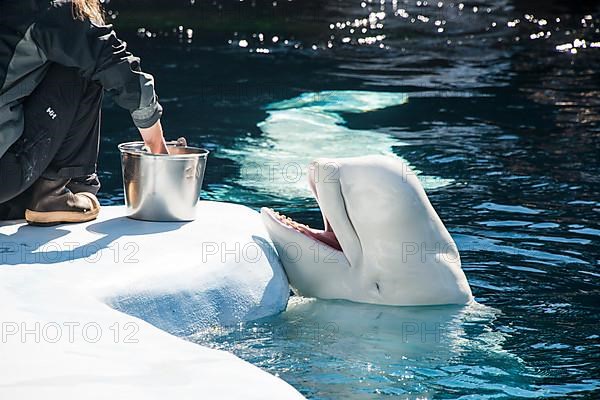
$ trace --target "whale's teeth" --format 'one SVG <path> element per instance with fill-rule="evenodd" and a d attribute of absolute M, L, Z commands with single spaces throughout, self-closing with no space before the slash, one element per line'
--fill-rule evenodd
<path fill-rule="evenodd" d="M 300 228 L 304 228 L 308 229 L 309 228 L 306 224 L 301 224 L 290 217 L 286 215 L 272 209 L 270 209 L 278 220 L 283 224 L 298 231 L 302 233 L 302 229 Z"/>

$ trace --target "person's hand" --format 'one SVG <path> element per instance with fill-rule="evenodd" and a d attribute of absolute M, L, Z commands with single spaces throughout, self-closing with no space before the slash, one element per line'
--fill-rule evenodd
<path fill-rule="evenodd" d="M 140 133 L 144 141 L 146 146 L 150 149 L 151 153 L 156 154 L 168 154 L 168 150 L 166 144 L 163 133 L 163 130 L 159 119 L 154 125 L 149 128 L 139 128 Z"/>

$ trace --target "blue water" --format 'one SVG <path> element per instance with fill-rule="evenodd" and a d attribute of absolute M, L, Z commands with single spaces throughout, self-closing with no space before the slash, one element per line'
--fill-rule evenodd
<path fill-rule="evenodd" d="M 477 304 L 467 307 L 394 308 L 293 298 L 286 313 L 240 326 L 196 333 L 190 340 L 228 351 L 286 380 L 311 399 L 367 399 L 378 397 L 475 399 L 561 397 L 600 399 L 600 9 L 596 2 L 546 1 L 542 2 L 508 1 L 450 2 L 424 1 L 308 1 L 178 2 L 155 1 L 142 11 L 123 3 L 109 3 L 124 36 L 143 59 L 144 68 L 154 73 L 165 112 L 164 124 L 170 137 L 187 136 L 190 142 L 212 149 L 203 198 L 278 208 L 297 220 L 319 226 L 321 215 L 305 184 L 306 163 L 315 156 L 342 156 L 369 153 L 397 154 L 417 170 L 432 202 L 457 243 Z M 137 138 L 126 113 L 108 102 L 104 113 L 104 131 L 100 164 L 104 204 L 119 203 L 123 200 L 116 143 Z"/>

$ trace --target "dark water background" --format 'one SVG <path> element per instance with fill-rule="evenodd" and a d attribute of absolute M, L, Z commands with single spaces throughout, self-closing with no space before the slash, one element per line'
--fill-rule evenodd
<path fill-rule="evenodd" d="M 399 142 L 390 149 L 423 173 L 451 180 L 451 184 L 428 190 L 429 198 L 459 245 L 464 268 L 478 302 L 487 309 L 442 316 L 447 326 L 459 332 L 413 354 L 405 347 L 386 348 L 386 343 L 397 340 L 394 322 L 367 324 L 362 332 L 339 323 L 333 336 L 292 339 L 275 331 L 334 319 L 350 307 L 356 315 L 383 315 L 380 321 L 408 318 L 406 312 L 341 304 L 301 304 L 279 317 L 229 331 L 200 335 L 198 342 L 229 350 L 285 379 L 311 398 L 368 398 L 384 394 L 406 398 L 475 398 L 558 397 L 600 398 L 600 63 L 600 5 L 591 1 L 487 1 L 483 2 L 413 1 L 321 1 L 164 1 L 140 2 L 112 0 L 108 5 L 120 32 L 143 62 L 144 69 L 154 74 L 165 111 L 164 124 L 169 137 L 185 136 L 193 143 L 213 150 L 205 181 L 205 198 L 244 203 L 255 208 L 265 205 L 280 207 L 296 219 L 319 226 L 321 217 L 313 200 L 302 196 L 285 200 L 268 189 L 243 187 L 243 155 L 234 159 L 225 153 L 240 146 L 239 137 L 260 144 L 265 133 L 256 125 L 267 119 L 266 105 L 308 92 L 356 90 L 407 93 L 409 102 L 369 112 L 343 114 L 347 128 L 370 130 Z M 138 138 L 126 114 L 108 101 L 105 107 L 101 161 L 104 204 L 122 203 L 122 196 L 117 143 Z M 321 144 L 344 149 L 344 141 Z"/>

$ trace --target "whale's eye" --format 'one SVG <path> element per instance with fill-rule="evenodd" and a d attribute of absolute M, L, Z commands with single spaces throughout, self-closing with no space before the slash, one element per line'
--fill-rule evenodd
<path fill-rule="evenodd" d="M 380 286 L 378 282 L 376 282 L 375 285 L 378 292 L 380 292 Z"/>

